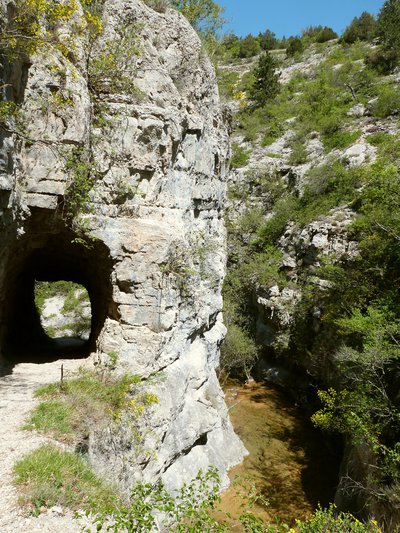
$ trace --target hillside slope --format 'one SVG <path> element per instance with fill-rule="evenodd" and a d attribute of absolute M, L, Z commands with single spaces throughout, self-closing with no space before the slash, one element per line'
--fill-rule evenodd
<path fill-rule="evenodd" d="M 342 434 L 347 444 L 336 501 L 342 508 L 377 518 L 391 528 L 398 523 L 399 474 L 398 469 L 399 405 L 398 386 L 399 335 L 398 268 L 400 256 L 399 166 L 400 142 L 398 115 L 400 110 L 399 74 L 381 75 L 366 65 L 365 59 L 377 49 L 377 45 L 357 42 L 351 45 L 330 42 L 312 45 L 294 58 L 287 58 L 283 50 L 271 52 L 280 61 L 280 93 L 262 107 L 253 107 L 248 99 L 255 59 L 220 65 L 220 89 L 232 102 L 234 113 L 233 151 L 229 190 L 228 227 L 229 268 L 225 286 L 225 319 L 228 324 L 228 336 L 223 349 L 223 363 L 228 370 L 248 374 L 256 360 L 262 374 L 263 362 L 279 359 L 295 373 L 305 370 L 312 384 L 320 389 L 318 402 L 313 399 L 314 421 L 322 429 Z"/>

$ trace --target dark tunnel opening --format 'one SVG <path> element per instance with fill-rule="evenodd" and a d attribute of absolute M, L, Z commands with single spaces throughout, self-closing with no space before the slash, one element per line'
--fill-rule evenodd
<path fill-rule="evenodd" d="M 101 241 L 93 240 L 87 244 L 73 240 L 77 237 L 73 232 L 61 224 L 59 228 L 52 228 L 51 233 L 42 232 L 33 236 L 27 232 L 10 253 L 6 277 L 7 281 L 3 326 L 2 344 L 1 351 L 9 363 L 28 362 L 46 362 L 59 359 L 87 357 L 96 347 L 96 341 L 110 312 L 112 297 L 111 273 L 112 266 L 108 248 Z M 86 289 L 89 296 L 91 308 L 91 320 L 90 335 L 87 340 L 69 339 L 55 339 L 48 335 L 42 325 L 40 314 L 35 303 L 35 285 L 39 282 L 55 282 L 62 280 L 76 283 Z"/>

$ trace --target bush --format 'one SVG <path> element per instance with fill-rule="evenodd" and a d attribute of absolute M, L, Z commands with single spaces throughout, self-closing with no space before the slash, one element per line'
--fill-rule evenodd
<path fill-rule="evenodd" d="M 211 467 L 204 473 L 200 470 L 196 477 L 190 482 L 184 485 L 172 495 L 167 491 L 162 483 L 137 483 L 132 489 L 130 503 L 107 508 L 99 506 L 97 502 L 93 502 L 92 513 L 86 512 L 87 516 L 92 519 L 97 531 L 103 531 L 103 526 L 107 525 L 107 531 L 111 530 L 116 532 L 125 531 L 129 533 L 146 533 L 152 531 L 160 531 L 182 533 L 206 531 L 220 533 L 227 531 L 226 521 L 221 524 L 211 515 L 219 500 L 220 479 L 216 467 Z"/>
<path fill-rule="evenodd" d="M 246 149 L 239 145 L 235 143 L 233 143 L 232 148 L 232 156 L 230 162 L 230 164 L 231 168 L 235 169 L 240 168 L 246 166 L 247 163 L 250 157 L 250 153 Z"/>
<path fill-rule="evenodd" d="M 225 372 L 234 376 L 248 378 L 258 356 L 258 347 L 247 331 L 235 324 L 228 325 L 227 335 L 221 347 L 220 368 Z"/>
<path fill-rule="evenodd" d="M 380 88 L 380 93 L 377 100 L 373 106 L 373 116 L 380 118 L 385 118 L 389 116 L 399 114 L 400 110 L 400 93 L 397 88 L 397 87 L 389 85 L 385 85 Z"/>
<path fill-rule="evenodd" d="M 304 142 L 296 138 L 291 145 L 292 152 L 291 152 L 288 163 L 294 166 L 303 164 L 307 162 L 308 154 Z"/>
<path fill-rule="evenodd" d="M 375 19 L 371 14 L 367 12 L 363 12 L 360 17 L 355 17 L 351 23 L 346 29 L 342 36 L 341 41 L 350 44 L 354 43 L 358 40 L 363 41 L 370 41 L 374 39 L 376 35 L 377 29 L 377 25 Z"/>
<path fill-rule="evenodd" d="M 399 52 L 393 49 L 380 49 L 382 50 L 375 51 L 367 55 L 365 61 L 366 65 L 371 68 L 378 72 L 379 74 L 386 75 L 393 71 L 397 65 L 399 61 Z"/>
<path fill-rule="evenodd" d="M 271 119 L 268 124 L 265 130 L 264 135 L 262 142 L 262 146 L 267 146 L 271 144 L 285 133 L 285 127 L 282 122 L 276 119 Z"/>
<path fill-rule="evenodd" d="M 288 57 L 293 57 L 294 55 L 302 53 L 304 49 L 304 47 L 301 39 L 297 37 L 292 37 L 289 41 L 288 45 L 286 49 L 286 53 Z"/>
<path fill-rule="evenodd" d="M 223 69 L 217 69 L 218 83 L 219 91 L 221 99 L 230 100 L 234 99 L 236 95 L 238 90 L 238 86 L 240 79 L 240 77 L 238 73 Z"/>
<path fill-rule="evenodd" d="M 349 131 L 334 131 L 334 132 L 323 135 L 323 140 L 325 148 L 328 152 L 336 148 L 344 149 L 350 146 L 362 135 L 362 131 L 357 131 L 353 132 Z"/>
<path fill-rule="evenodd" d="M 333 504 L 327 509 L 318 508 L 314 515 L 305 521 L 296 521 L 296 530 L 300 533 L 320 533 L 324 532 L 335 533 L 380 533 L 381 530 L 376 522 L 370 520 L 366 523 L 361 522 L 355 518 L 349 513 L 338 512 Z"/>
<path fill-rule="evenodd" d="M 171 6 L 180 11 L 188 20 L 205 41 L 215 38 L 216 34 L 220 29 L 224 23 L 223 14 L 224 9 L 222 7 L 212 0 L 170 0 Z"/>

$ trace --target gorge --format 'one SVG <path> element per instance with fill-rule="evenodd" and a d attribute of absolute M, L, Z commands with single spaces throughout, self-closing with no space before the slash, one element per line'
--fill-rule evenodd
<path fill-rule="evenodd" d="M 228 470 L 245 459 L 261 473 L 263 497 L 274 502 L 272 512 L 241 521 L 243 531 L 284 531 L 310 519 L 317 533 L 319 513 L 340 531 L 396 531 L 399 523 L 398 376 L 398 257 L 399 73 L 395 66 L 379 71 L 386 44 L 372 33 L 349 42 L 322 27 L 283 42 L 265 45 L 266 39 L 225 37 L 213 51 L 216 71 L 205 51 L 210 45 L 201 26 L 204 44 L 179 9 L 190 19 L 186 4 L 147 0 L 0 0 L 2 33 L 0 132 L 0 387 L 19 398 L 22 383 L 27 453 L 33 437 L 83 458 L 102 479 L 112 481 L 127 498 L 133 487 L 178 491 L 203 474 L 219 477 L 218 490 L 229 485 Z M 52 311 L 42 311 L 56 281 L 64 291 L 57 309 L 66 309 L 67 287 L 72 287 L 72 310 L 84 289 L 90 301 L 88 336 L 62 335 L 65 323 L 51 336 Z M 54 527 L 59 502 L 44 498 L 36 500 L 27 530 L 74 531 L 81 527 L 71 515 Z M 53 405 L 73 411 L 64 417 L 71 427 L 61 436 L 55 426 L 41 427 L 35 415 Z M 227 407 L 220 383 L 229 375 L 247 383 L 235 389 L 239 404 L 226 392 Z M 16 515 L 8 514 L 0 526 L 11 533 Z M 281 508 L 287 497 L 300 502 L 289 510 Z M 338 510 L 318 511 L 318 501 L 326 508 L 334 501 Z M 13 399 L 3 397 L 9 417 Z M 361 526 L 339 511 L 354 513 Z M 273 525 L 275 517 L 290 524 Z M 228 412 L 240 434 L 235 435 Z M 7 481 L 13 467 L 7 463 Z"/>

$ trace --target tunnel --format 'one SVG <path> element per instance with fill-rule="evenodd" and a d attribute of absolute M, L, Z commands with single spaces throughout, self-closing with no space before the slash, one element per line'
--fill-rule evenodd
<path fill-rule="evenodd" d="M 60 359 L 86 357 L 96 348 L 96 341 L 107 317 L 112 315 L 112 288 L 111 279 L 112 263 L 108 249 L 103 242 L 97 240 L 83 241 L 60 220 L 54 218 L 50 222 L 40 216 L 31 218 L 25 235 L 10 247 L 5 270 L 5 290 L 3 294 L 2 327 L 0 338 L 2 358 L 11 363 L 28 362 L 45 362 Z M 91 329 L 89 339 L 85 341 L 54 339 L 48 336 L 42 326 L 39 313 L 35 303 L 35 283 L 41 281 L 52 282 L 61 280 L 75 282 L 86 288 L 90 299 L 91 309 Z"/>

